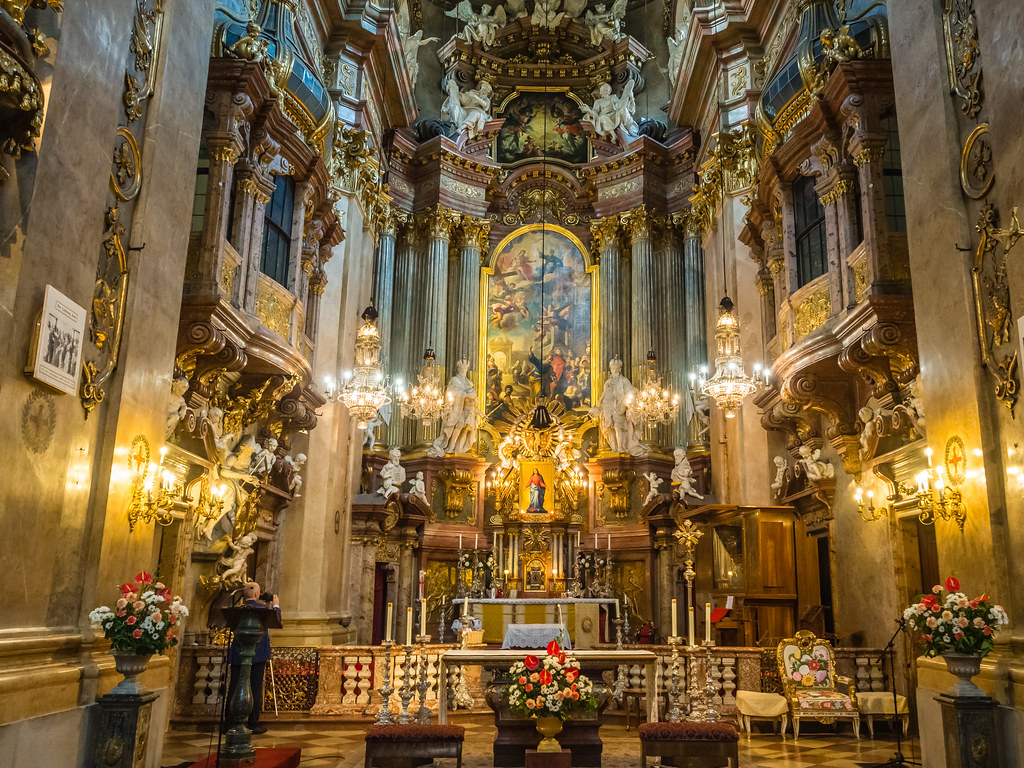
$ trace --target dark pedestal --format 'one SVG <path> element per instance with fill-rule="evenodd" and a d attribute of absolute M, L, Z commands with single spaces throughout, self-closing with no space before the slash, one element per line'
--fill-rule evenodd
<path fill-rule="evenodd" d="M 256 768 L 299 768 L 302 750 L 293 748 L 262 748 L 255 750 L 251 762 L 241 763 L 223 758 L 218 759 L 216 755 L 211 755 L 194 764 L 189 768 L 234 768 L 240 765 L 247 765 Z"/>
<path fill-rule="evenodd" d="M 558 753 L 541 753 L 529 748 L 525 754 L 525 768 L 571 768 L 572 764 L 572 754 L 566 749 Z"/>
<path fill-rule="evenodd" d="M 96 744 L 92 765 L 98 768 L 141 768 L 145 767 L 153 703 L 158 697 L 157 693 L 152 692 L 139 695 L 105 695 L 98 700 L 100 711 Z"/>
<path fill-rule="evenodd" d="M 943 725 L 947 768 L 1001 768 L 1002 764 L 995 718 L 995 713 L 998 702 L 988 697 L 954 697 L 943 694 L 934 698 L 941 706 Z"/>
<path fill-rule="evenodd" d="M 495 724 L 497 731 L 493 747 L 493 763 L 496 768 L 521 768 L 526 765 L 527 750 L 535 751 L 542 737 L 536 729 L 534 721 L 513 716 L 506 708 L 502 707 L 495 714 Z M 571 766 L 600 767 L 603 745 L 599 735 L 600 721 L 595 717 L 588 720 L 569 719 L 563 722 L 563 728 L 556 738 L 563 749 L 563 754 L 571 753 Z M 549 756 L 545 753 L 542 758 Z"/>

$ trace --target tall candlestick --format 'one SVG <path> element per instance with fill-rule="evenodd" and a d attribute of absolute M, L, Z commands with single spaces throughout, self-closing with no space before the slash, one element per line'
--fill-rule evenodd
<path fill-rule="evenodd" d="M 426 636 L 426 616 L 427 612 L 426 607 L 426 599 L 421 597 L 420 602 L 420 630 L 419 634 L 422 636 Z"/>
<path fill-rule="evenodd" d="M 695 643 L 695 611 L 693 606 L 691 605 L 688 611 L 688 646 L 693 647 Z"/>
<path fill-rule="evenodd" d="M 677 637 L 677 601 L 674 597 L 671 602 L 671 619 L 672 637 Z"/>
<path fill-rule="evenodd" d="M 393 606 L 393 602 L 388 602 L 387 604 L 385 628 L 385 639 L 390 642 L 392 638 L 392 628 Z"/>
<path fill-rule="evenodd" d="M 407 623 L 406 628 L 407 632 L 406 641 L 406 646 L 412 646 L 412 640 L 413 614 L 413 609 L 410 605 L 407 609 Z"/>
<path fill-rule="evenodd" d="M 705 603 L 705 618 L 706 626 L 705 641 L 710 643 L 711 639 L 711 603 Z"/>

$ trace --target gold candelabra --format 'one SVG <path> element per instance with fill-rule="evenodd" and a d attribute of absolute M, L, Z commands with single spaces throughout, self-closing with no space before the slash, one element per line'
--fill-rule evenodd
<path fill-rule="evenodd" d="M 925 450 L 928 466 L 915 476 L 916 487 L 902 481 L 891 484 L 892 492 L 886 499 L 886 505 L 876 505 L 873 491 L 857 488 L 855 496 L 859 514 L 866 521 L 876 521 L 888 513 L 914 504 L 918 511 L 918 518 L 922 524 L 932 525 L 937 518 L 956 523 L 962 532 L 966 519 L 967 506 L 963 503 L 961 491 L 947 482 L 944 476 L 944 466 L 933 466 L 932 459 L 933 453 L 930 447 Z"/>
<path fill-rule="evenodd" d="M 181 489 L 173 473 L 157 464 L 148 461 L 148 445 L 144 460 L 133 459 L 133 466 L 130 484 L 130 497 L 127 513 L 130 532 L 135 530 L 136 524 L 153 522 L 165 526 L 169 525 L 173 519 L 171 511 L 181 497 Z M 160 452 L 161 465 L 168 450 L 165 445 Z"/>

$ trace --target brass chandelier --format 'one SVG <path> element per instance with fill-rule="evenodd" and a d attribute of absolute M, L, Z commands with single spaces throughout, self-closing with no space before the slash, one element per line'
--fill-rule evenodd
<path fill-rule="evenodd" d="M 671 422 L 677 417 L 679 409 L 679 395 L 662 387 L 662 379 L 658 374 L 656 368 L 657 358 L 652 348 L 647 355 L 648 369 L 642 387 L 638 390 L 629 394 L 626 400 L 627 411 L 634 419 L 638 419 L 651 426 Z"/>
<path fill-rule="evenodd" d="M 381 409 L 392 401 L 388 385 L 381 366 L 380 357 L 382 345 L 377 324 L 378 313 L 371 303 L 361 315 L 362 323 L 357 331 L 355 347 L 355 360 L 351 377 L 347 379 L 337 396 L 337 400 L 345 405 L 356 420 L 358 429 L 366 429 L 370 421 L 374 420 Z"/>
<path fill-rule="evenodd" d="M 735 314 L 733 301 L 726 294 L 720 303 L 718 319 L 715 332 L 717 350 L 714 375 L 701 385 L 701 392 L 714 399 L 726 418 L 734 418 L 743 400 L 757 389 L 757 379 L 747 375 L 744 368 L 744 362 L 740 354 L 739 324 Z"/>
<path fill-rule="evenodd" d="M 440 366 L 436 364 L 436 358 L 433 348 L 427 348 L 424 354 L 423 363 L 417 377 L 417 386 L 413 387 L 410 393 L 402 392 L 401 397 L 403 415 L 408 418 L 420 420 L 425 426 L 434 420 L 443 417 L 451 406 L 441 379 Z"/>

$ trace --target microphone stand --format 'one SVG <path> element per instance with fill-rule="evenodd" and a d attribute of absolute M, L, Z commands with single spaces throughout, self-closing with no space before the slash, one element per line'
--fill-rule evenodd
<path fill-rule="evenodd" d="M 905 618 L 896 619 L 897 627 L 883 650 L 883 655 L 888 654 L 890 663 L 890 683 L 893 699 L 893 718 L 895 722 L 896 738 L 896 751 L 892 758 L 883 763 L 876 764 L 871 768 L 894 768 L 900 766 L 920 766 L 921 763 L 905 758 L 902 752 L 902 740 L 903 726 L 898 713 L 898 702 L 895 684 L 895 642 L 897 637 L 906 630 Z"/>

